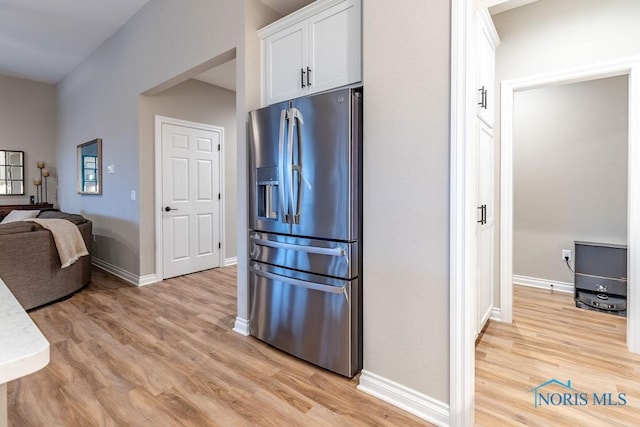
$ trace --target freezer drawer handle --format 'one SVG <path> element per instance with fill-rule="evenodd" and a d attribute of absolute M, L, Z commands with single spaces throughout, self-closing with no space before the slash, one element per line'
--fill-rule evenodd
<path fill-rule="evenodd" d="M 335 256 L 344 256 L 346 251 L 342 248 L 325 248 L 309 246 L 298 245 L 262 239 L 251 237 L 251 241 L 256 244 L 270 247 L 283 249 L 292 250 L 314 254 L 322 255 Z"/>
<path fill-rule="evenodd" d="M 268 279 L 285 283 L 291 285 L 305 288 L 318 291 L 336 294 L 343 294 L 347 300 L 349 300 L 346 286 L 339 287 L 337 286 L 326 285 L 305 281 L 267 272 L 257 269 L 253 269 L 253 272 L 257 275 Z"/>

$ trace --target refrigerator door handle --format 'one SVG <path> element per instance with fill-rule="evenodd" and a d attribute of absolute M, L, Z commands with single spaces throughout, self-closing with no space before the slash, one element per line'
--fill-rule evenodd
<path fill-rule="evenodd" d="M 297 173 L 297 190 L 295 198 L 295 203 L 292 199 L 292 206 L 293 224 L 300 224 L 300 215 L 302 200 L 302 186 L 304 178 L 302 172 L 303 157 L 302 148 L 303 147 L 302 140 L 302 127 L 304 123 L 302 114 L 298 108 L 291 108 L 291 119 L 293 123 L 293 127 L 296 127 L 297 132 L 295 134 L 297 137 L 297 160 L 292 157 L 291 159 L 292 165 L 292 184 L 294 180 L 293 173 Z M 293 194 L 293 183 L 290 190 Z M 292 130 L 291 135 L 292 140 L 294 134 Z M 293 151 L 293 143 L 291 149 Z"/>
<path fill-rule="evenodd" d="M 292 278 L 268 272 L 256 268 L 252 269 L 253 273 L 267 279 L 277 281 L 291 285 L 308 289 L 335 294 L 342 294 L 349 302 L 349 298 L 346 286 L 334 286 L 321 284 Z"/>
<path fill-rule="evenodd" d="M 293 108 L 289 108 L 287 116 L 288 120 L 287 151 L 288 157 L 286 160 L 287 190 L 287 196 L 289 205 L 287 209 L 291 212 L 291 216 L 288 221 L 291 224 L 295 223 L 294 211 L 293 180 L 293 139 L 295 123 L 295 112 L 299 110 Z"/>
<path fill-rule="evenodd" d="M 284 146 L 285 142 L 285 131 L 287 124 L 288 109 L 281 110 L 279 134 L 278 149 L 278 188 L 281 220 L 281 222 L 288 223 L 288 217 L 287 213 L 288 211 L 286 203 L 285 192 L 284 167 L 285 157 L 285 150 Z"/>
<path fill-rule="evenodd" d="M 288 250 L 293 250 L 312 254 L 332 256 L 345 256 L 345 250 L 342 248 L 324 248 L 320 247 L 299 245 L 280 242 L 252 237 L 251 236 L 250 241 L 258 245 Z"/>

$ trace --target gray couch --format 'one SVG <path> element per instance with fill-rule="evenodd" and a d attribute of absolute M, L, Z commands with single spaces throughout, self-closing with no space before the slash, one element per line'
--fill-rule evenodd
<path fill-rule="evenodd" d="M 37 217 L 42 218 L 64 218 L 77 225 L 82 235 L 90 255 L 82 257 L 69 267 L 62 269 L 57 250 L 51 233 L 33 222 L 21 221 L 0 225 L 0 277 L 23 307 L 27 310 L 55 301 L 71 294 L 90 282 L 91 278 L 92 223 L 83 216 L 54 211 L 43 211 Z"/>

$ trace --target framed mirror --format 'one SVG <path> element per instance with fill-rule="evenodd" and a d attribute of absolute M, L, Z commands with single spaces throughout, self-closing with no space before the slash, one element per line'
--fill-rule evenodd
<path fill-rule="evenodd" d="M 20 151 L 0 150 L 0 195 L 24 195 L 24 152 Z"/>
<path fill-rule="evenodd" d="M 101 158 L 102 146 L 102 139 L 98 138 L 77 146 L 77 159 L 78 163 L 77 168 L 78 172 L 77 179 L 77 190 L 78 194 L 93 195 L 97 195 L 102 194 L 102 162 Z"/>

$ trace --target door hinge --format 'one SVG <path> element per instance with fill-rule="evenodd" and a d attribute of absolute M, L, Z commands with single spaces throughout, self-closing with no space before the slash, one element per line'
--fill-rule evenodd
<path fill-rule="evenodd" d="M 221 200 L 221 193 L 219 193 L 218 196 L 218 200 Z"/>
<path fill-rule="evenodd" d="M 221 242 L 219 242 L 218 248 L 221 249 Z"/>

